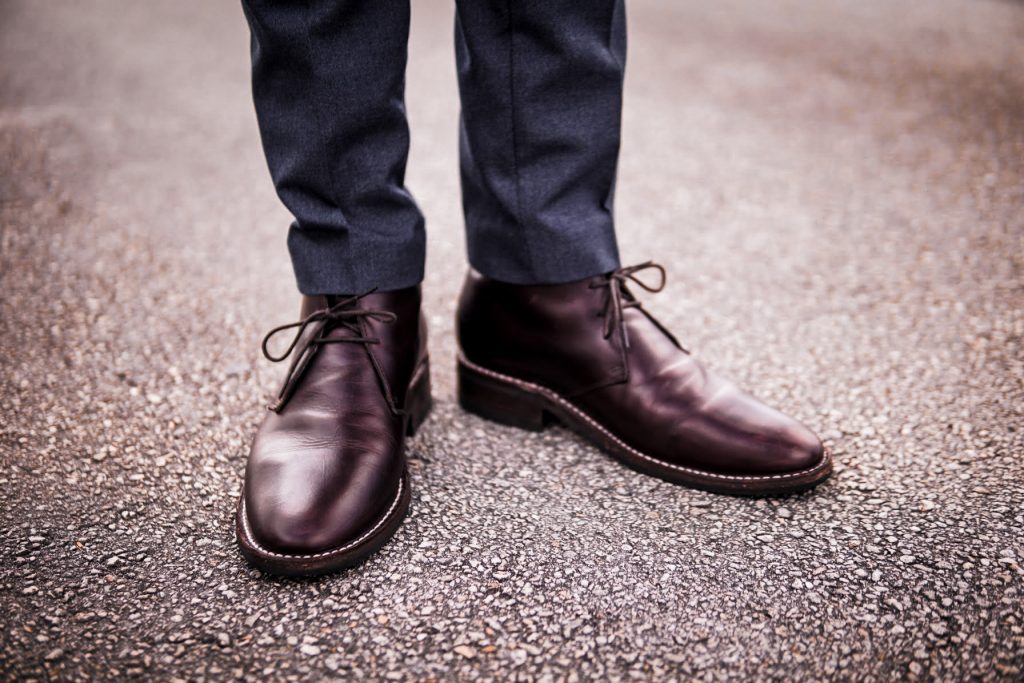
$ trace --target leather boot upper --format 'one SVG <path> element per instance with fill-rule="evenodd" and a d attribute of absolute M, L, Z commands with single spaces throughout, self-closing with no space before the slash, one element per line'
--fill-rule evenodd
<path fill-rule="evenodd" d="M 466 279 L 457 311 L 457 333 L 462 354 L 473 364 L 554 390 L 630 446 L 663 462 L 724 474 L 768 474 L 794 472 L 820 464 L 825 452 L 818 438 L 805 426 L 754 398 L 698 363 L 657 320 L 642 308 L 626 282 L 657 292 L 662 287 L 645 285 L 636 272 L 657 265 L 644 265 L 570 283 L 551 285 L 514 285 L 496 281 L 471 270 Z"/>
<path fill-rule="evenodd" d="M 245 475 L 245 508 L 254 537 L 269 550 L 287 553 L 309 553 L 335 547 L 355 538 L 375 521 L 393 501 L 405 468 L 403 407 L 406 391 L 417 366 L 426 360 L 426 329 L 420 310 L 419 286 L 391 292 L 376 292 L 358 297 L 303 297 L 301 323 L 281 328 L 298 327 L 291 368 L 282 391 L 272 403 L 252 443 Z"/>

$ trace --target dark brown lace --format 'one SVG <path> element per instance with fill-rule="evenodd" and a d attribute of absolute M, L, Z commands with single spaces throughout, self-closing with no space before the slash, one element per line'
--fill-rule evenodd
<path fill-rule="evenodd" d="M 624 324 L 624 311 L 629 308 L 638 308 L 681 349 L 685 351 L 673 335 L 643 310 L 642 305 L 628 289 L 627 284 L 631 281 L 648 292 L 657 293 L 663 290 L 667 281 L 665 268 L 651 260 L 637 265 L 622 267 L 610 273 L 601 280 L 590 284 L 590 288 L 606 287 L 609 291 L 603 311 L 599 315 L 604 318 L 604 338 L 608 339 L 616 330 L 621 329 L 625 347 L 630 347 L 628 329 Z M 656 270 L 660 277 L 657 284 L 648 284 L 638 277 L 638 273 L 648 269 Z"/>
<path fill-rule="evenodd" d="M 372 290 L 363 294 L 344 298 L 326 308 L 313 312 L 301 321 L 279 326 L 267 333 L 261 345 L 264 356 L 272 362 L 282 362 L 303 342 L 298 354 L 293 359 L 282 388 L 277 397 L 267 408 L 276 412 L 280 412 L 296 388 L 303 374 L 321 345 L 338 343 L 379 344 L 381 339 L 364 335 L 363 319 L 369 318 L 388 323 L 396 321 L 396 315 L 387 311 L 357 308 L 357 303 Z M 293 328 L 298 328 L 293 339 L 282 354 L 274 356 L 268 349 L 269 342 L 278 333 Z M 386 378 L 375 356 L 367 350 L 367 354 L 377 375 L 389 406 L 395 415 L 399 413 Z M 328 337 L 331 332 L 339 327 L 349 330 L 353 335 Z"/>

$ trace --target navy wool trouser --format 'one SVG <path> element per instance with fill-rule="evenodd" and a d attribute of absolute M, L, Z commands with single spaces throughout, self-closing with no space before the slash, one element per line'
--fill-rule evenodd
<path fill-rule="evenodd" d="M 487 276 L 507 282 L 527 284 L 570 282 L 619 267 L 613 220 L 613 201 L 619 145 L 625 48 L 625 14 L 622 0 L 457 0 L 455 38 L 461 108 L 460 149 L 463 202 L 470 264 Z M 414 285 L 422 280 L 425 254 L 424 219 L 404 181 L 410 134 L 403 104 L 409 18 L 409 0 L 241 0 L 251 30 L 252 88 L 261 138 L 275 188 L 294 218 L 287 241 L 300 291 L 309 295 L 358 293 L 376 287 L 385 291 Z"/>

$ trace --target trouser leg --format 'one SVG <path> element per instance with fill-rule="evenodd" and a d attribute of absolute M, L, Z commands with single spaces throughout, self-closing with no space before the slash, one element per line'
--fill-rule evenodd
<path fill-rule="evenodd" d="M 241 0 L 251 32 L 253 94 L 263 146 L 277 192 L 295 219 L 288 232 L 288 246 L 300 292 L 308 295 L 358 293 L 374 287 L 387 291 L 414 285 L 422 279 L 425 247 L 423 217 L 403 182 L 410 138 L 403 104 L 409 18 L 408 0 L 312 0 L 304 2 Z"/>
<path fill-rule="evenodd" d="M 619 144 L 625 49 L 625 21 L 623 0 L 457 0 L 456 50 L 462 109 L 460 129 L 461 178 L 470 264 L 489 277 L 513 283 L 532 284 L 567 282 L 606 272 L 619 266 L 613 219 L 613 201 Z"/>

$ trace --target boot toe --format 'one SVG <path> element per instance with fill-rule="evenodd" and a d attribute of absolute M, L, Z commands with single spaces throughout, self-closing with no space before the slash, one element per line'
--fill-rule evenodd
<path fill-rule="evenodd" d="M 322 511 L 311 506 L 305 507 L 264 501 L 255 505 L 246 500 L 247 521 L 254 540 L 263 547 L 272 551 L 292 555 L 308 555 L 342 545 L 357 535 L 357 530 L 350 525 L 329 524 Z"/>
<path fill-rule="evenodd" d="M 263 485 L 247 486 L 244 496 L 246 523 L 255 542 L 266 550 L 289 555 L 309 555 L 330 550 L 336 550 L 354 542 L 372 526 L 396 497 L 397 484 L 392 485 L 380 478 L 371 476 L 370 480 L 339 488 L 322 486 L 288 490 L 282 487 L 283 478 L 263 479 Z"/>
<path fill-rule="evenodd" d="M 824 457 L 824 448 L 820 440 L 815 433 L 803 425 L 795 422 L 788 427 L 780 434 L 775 451 L 771 457 L 775 466 L 771 469 L 783 472 L 794 472 L 811 469 L 821 463 Z"/>

